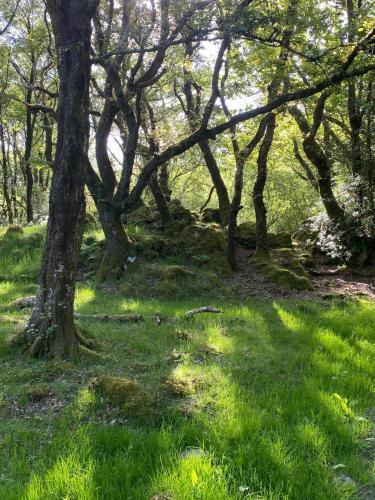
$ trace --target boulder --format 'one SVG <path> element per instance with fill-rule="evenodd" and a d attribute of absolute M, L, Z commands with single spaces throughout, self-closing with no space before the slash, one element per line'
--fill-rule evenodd
<path fill-rule="evenodd" d="M 256 223 L 248 221 L 242 223 L 238 226 L 236 234 L 236 238 L 239 244 L 244 247 L 248 249 L 255 249 L 257 240 L 256 235 Z M 268 244 L 270 248 L 281 248 L 292 247 L 292 237 L 289 233 L 283 232 L 278 233 L 268 233 Z"/>
<path fill-rule="evenodd" d="M 294 290 L 311 290 L 312 286 L 311 282 L 306 272 L 301 264 L 292 250 L 288 248 L 273 250 L 270 255 L 255 255 L 253 258 L 253 262 L 255 267 L 268 281 L 276 284 L 283 288 L 288 288 Z"/>
<path fill-rule="evenodd" d="M 220 210 L 217 208 L 205 208 L 202 213 L 201 216 L 201 220 L 206 223 L 216 223 L 222 225 L 222 221 L 220 213 Z"/>

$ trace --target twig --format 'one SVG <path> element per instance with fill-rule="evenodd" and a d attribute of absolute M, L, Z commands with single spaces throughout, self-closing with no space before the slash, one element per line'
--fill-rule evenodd
<path fill-rule="evenodd" d="M 189 318 L 196 314 L 205 313 L 211 313 L 220 314 L 222 311 L 219 309 L 214 308 L 211 306 L 204 306 L 206 307 L 197 308 L 186 312 L 184 316 Z"/>

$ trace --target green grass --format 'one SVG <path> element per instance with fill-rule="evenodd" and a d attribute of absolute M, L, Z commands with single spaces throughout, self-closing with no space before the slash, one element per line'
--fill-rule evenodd
<path fill-rule="evenodd" d="M 370 438 L 374 436 L 375 364 L 375 305 L 370 301 L 317 303 L 296 301 L 267 301 L 260 298 L 241 299 L 229 294 L 225 298 L 212 292 L 194 300 L 185 297 L 180 300 L 144 298 L 130 299 L 99 290 L 89 283 L 79 284 L 75 309 L 83 313 L 119 313 L 133 312 L 149 315 L 158 312 L 173 319 L 192 307 L 211 304 L 222 308 L 223 315 L 200 315 L 191 320 L 170 321 L 157 326 L 153 319 L 134 325 L 81 321 L 81 325 L 98 340 L 102 358 L 61 362 L 31 360 L 8 348 L 7 341 L 27 320 L 27 312 L 14 312 L 6 306 L 14 299 L 34 292 L 35 284 L 30 277 L 36 272 L 38 252 L 16 257 L 0 248 L 0 276 L 14 275 L 14 281 L 0 280 L 0 499 L 129 499 L 172 498 L 177 500 L 194 499 L 273 499 L 308 500 L 361 498 L 358 492 L 362 486 L 375 487 L 374 443 Z M 139 416 L 128 415 L 90 388 L 90 381 L 103 373 L 133 379 L 155 398 L 151 411 Z M 339 480 L 340 475 L 353 480 Z"/>

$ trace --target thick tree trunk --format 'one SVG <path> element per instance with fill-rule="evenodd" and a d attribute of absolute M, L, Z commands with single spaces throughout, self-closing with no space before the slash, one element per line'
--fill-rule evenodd
<path fill-rule="evenodd" d="M 80 339 L 75 327 L 73 313 L 76 275 L 80 248 L 83 232 L 85 209 L 84 184 L 89 133 L 89 122 L 88 118 L 89 102 L 91 20 L 97 5 L 97 0 L 47 0 L 47 5 L 52 21 L 59 57 L 59 72 L 60 82 L 58 116 L 58 134 L 56 156 L 51 188 L 48 229 L 41 270 L 36 305 L 25 333 L 26 340 L 30 347 L 30 354 L 37 357 L 60 358 L 77 353 L 79 347 Z"/>
<path fill-rule="evenodd" d="M 328 216 L 337 227 L 341 227 L 345 221 L 345 213 L 337 201 L 332 188 L 332 184 L 331 173 L 328 159 L 314 138 L 308 135 L 303 142 L 303 148 L 305 153 L 308 158 L 315 166 L 318 172 L 318 187 L 320 196 L 326 210 Z"/>
<path fill-rule="evenodd" d="M 99 218 L 105 234 L 106 248 L 97 276 L 98 283 L 102 283 L 109 278 L 119 278 L 123 272 L 126 264 L 127 258 L 130 254 L 131 248 L 131 244 L 121 220 L 121 212 L 111 203 L 99 200 L 97 204 Z"/>
<path fill-rule="evenodd" d="M 267 169 L 268 155 L 272 144 L 276 123 L 275 114 L 270 114 L 266 132 L 259 153 L 257 163 L 257 176 L 253 191 L 253 200 L 256 217 L 256 234 L 257 238 L 256 251 L 256 255 L 259 256 L 269 255 L 267 240 L 267 210 L 264 201 L 264 191 L 267 179 Z"/>

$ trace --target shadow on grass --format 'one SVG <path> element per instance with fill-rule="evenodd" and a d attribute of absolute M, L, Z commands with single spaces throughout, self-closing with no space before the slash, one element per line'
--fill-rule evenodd
<path fill-rule="evenodd" d="M 157 416 L 152 419 L 129 419 L 125 425 L 96 423 L 91 417 L 105 411 L 105 404 L 85 388 L 79 387 L 74 400 L 63 416 L 53 423 L 53 439 L 38 449 L 37 456 L 21 483 L 29 476 L 26 489 L 19 488 L 13 498 L 142 499 L 169 493 L 176 499 L 222 499 L 249 498 L 310 500 L 350 498 L 355 488 L 354 483 L 337 481 L 334 467 L 338 465 L 359 485 L 369 480 L 365 465 L 358 455 L 359 440 L 368 432 L 369 423 L 360 418 L 373 403 L 374 390 L 373 343 L 374 306 L 364 302 L 344 306 L 254 301 L 244 305 L 222 304 L 225 314 L 221 317 L 198 317 L 192 321 L 166 324 L 159 327 L 151 320 L 139 325 L 109 325 L 105 323 L 82 322 L 102 343 L 102 348 L 107 357 L 94 364 L 81 365 L 86 375 L 105 373 L 133 378 L 160 398 L 160 382 L 167 377 L 186 377 L 194 381 L 192 392 L 181 399 L 165 398 Z M 190 302 L 131 301 L 82 288 L 76 305 L 80 312 L 103 313 L 135 312 L 173 316 L 197 304 Z M 23 465 L 30 452 L 28 448 L 21 460 Z M 173 351 L 179 354 L 174 361 L 169 355 Z M 184 331 L 185 337 L 177 336 L 176 330 Z"/>

